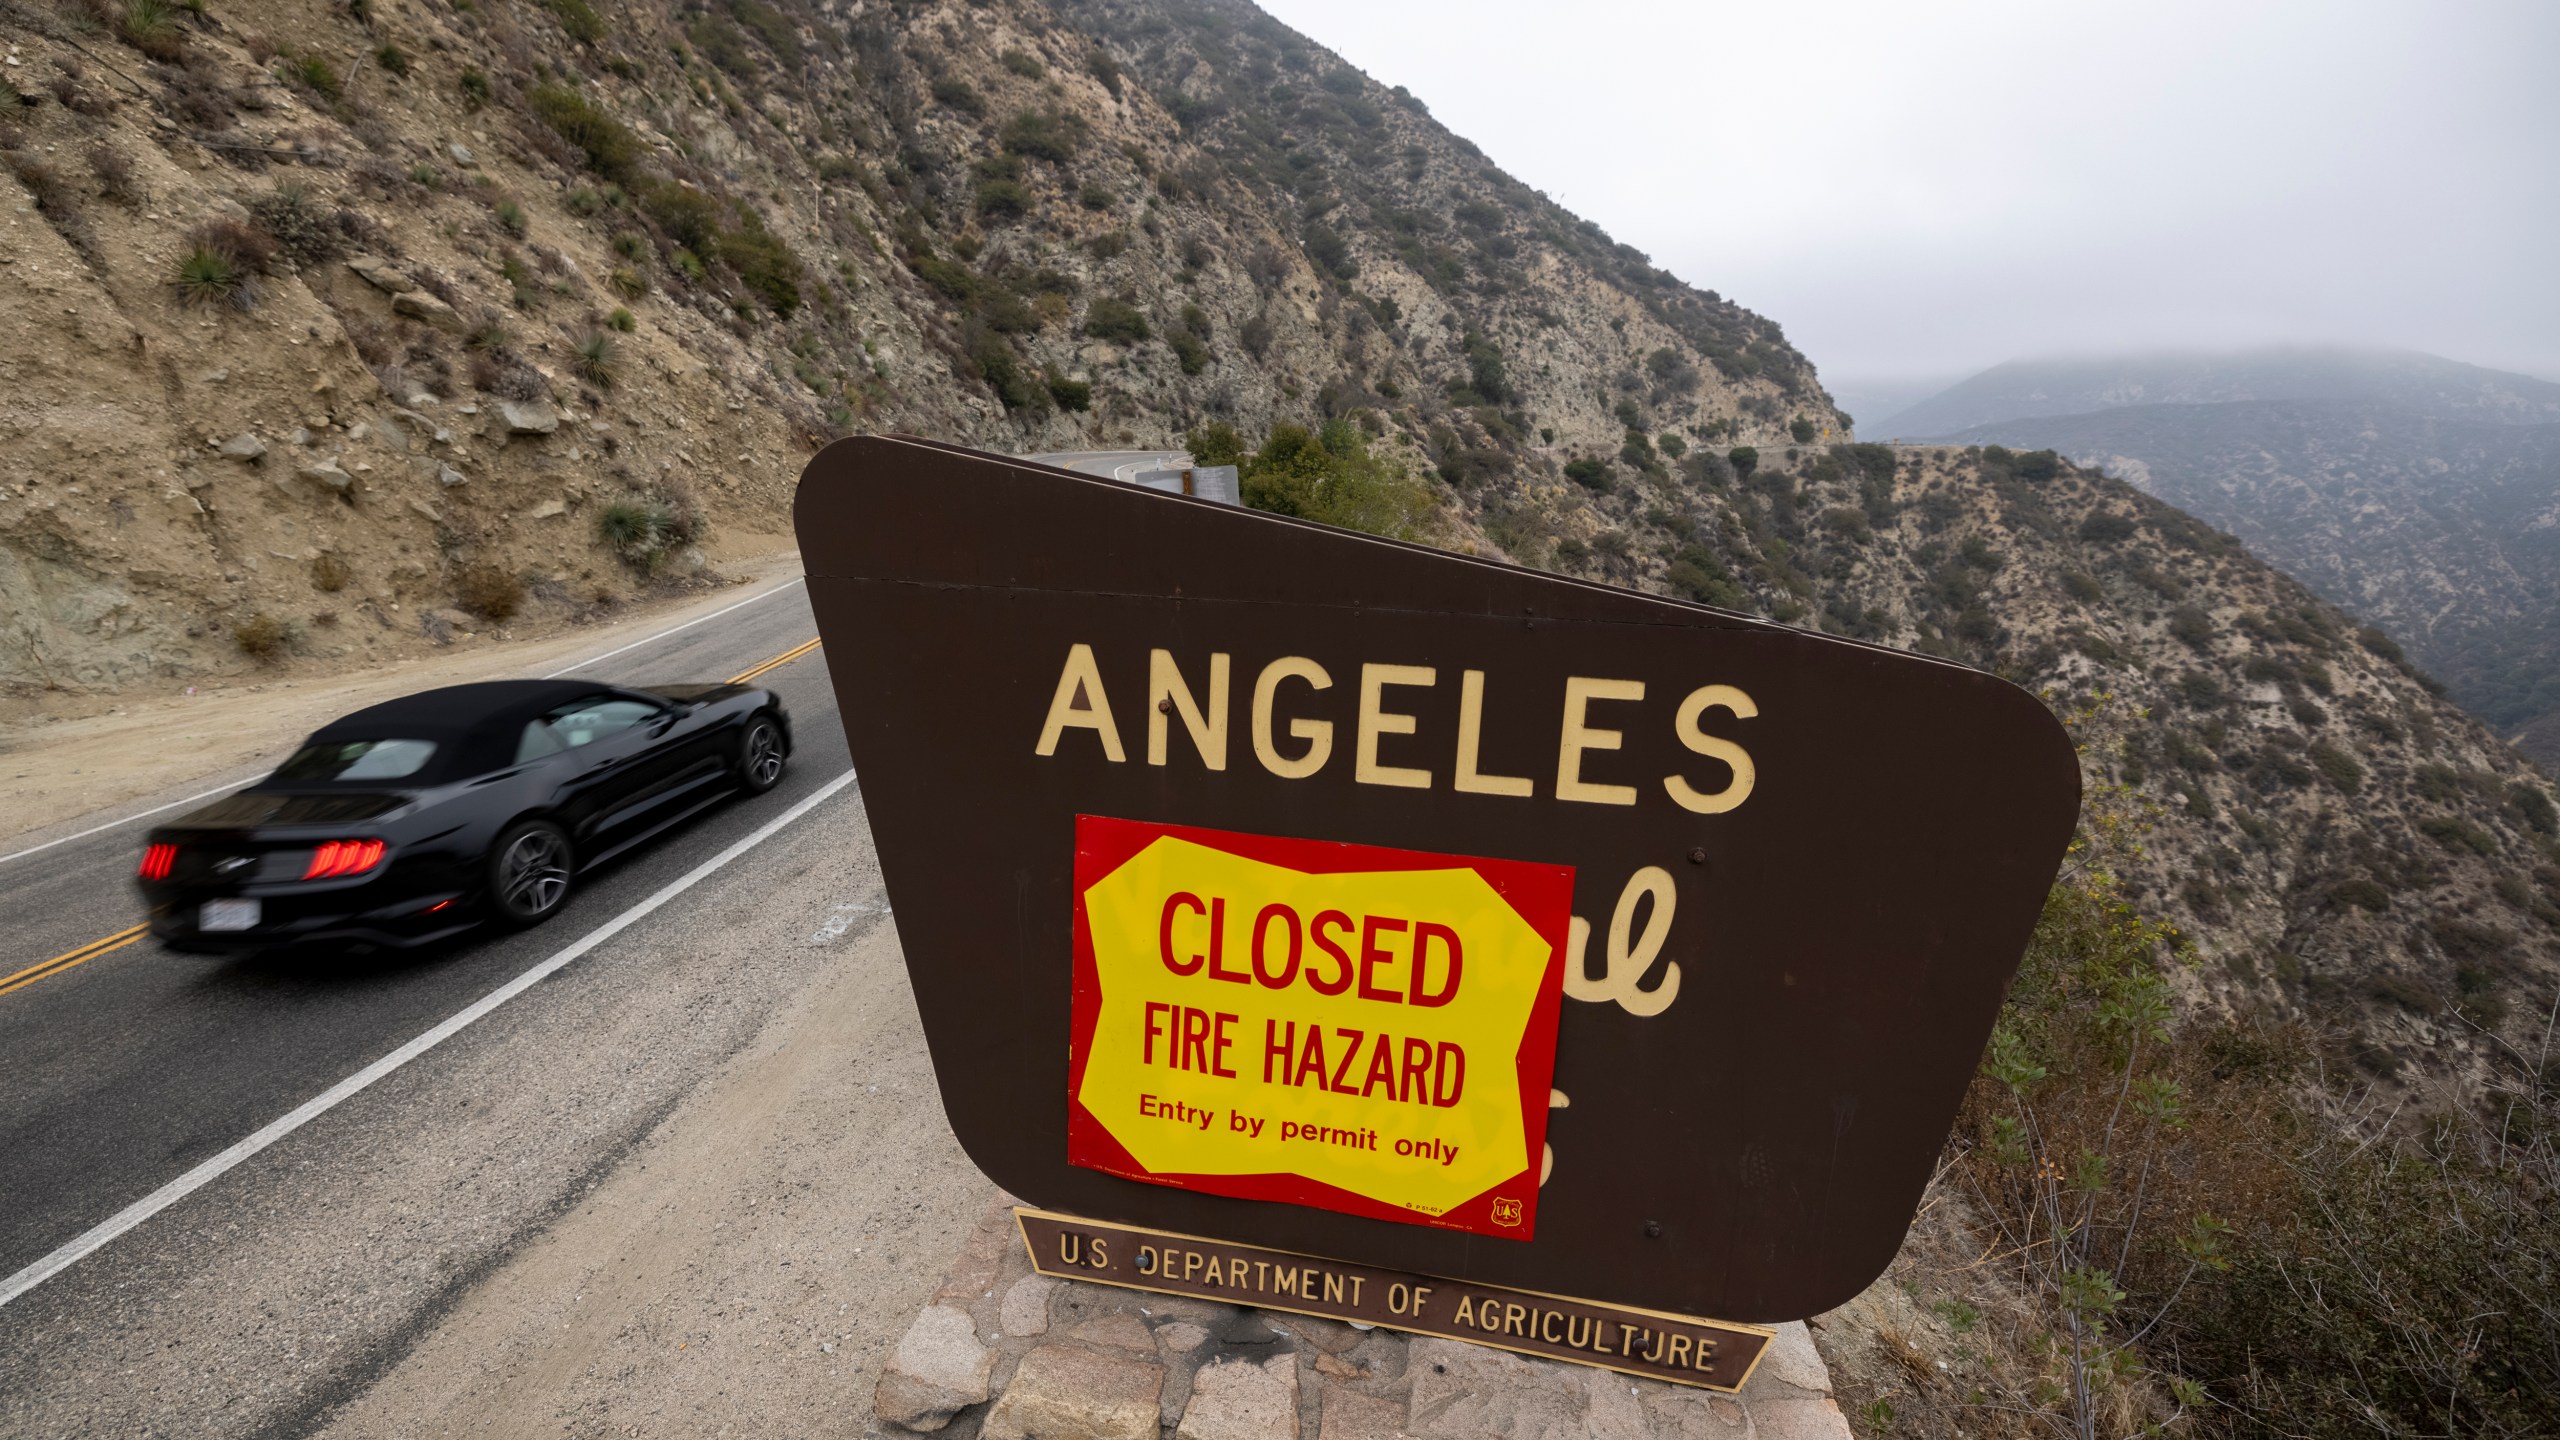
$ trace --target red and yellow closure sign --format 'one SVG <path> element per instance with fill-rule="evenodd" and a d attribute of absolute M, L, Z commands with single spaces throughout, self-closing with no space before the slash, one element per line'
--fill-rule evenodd
<path fill-rule="evenodd" d="M 1132 1180 L 1527 1240 L 1533 1235 L 1573 881 L 1572 868 L 1078 816 L 1068 1160 Z"/>

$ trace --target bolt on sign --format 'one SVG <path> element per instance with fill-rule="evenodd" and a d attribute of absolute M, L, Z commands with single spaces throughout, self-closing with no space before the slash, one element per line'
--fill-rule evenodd
<path fill-rule="evenodd" d="M 1701 607 L 897 436 L 836 442 L 804 471 L 796 518 L 810 589 L 946 1110 L 962 1146 L 995 1181 L 1046 1211 L 1406 1277 L 1656 1315 L 1791 1320 L 1839 1305 L 1880 1275 L 1904 1235 L 2076 821 L 2079 775 L 2069 738 L 2038 699 L 1984 672 Z"/>

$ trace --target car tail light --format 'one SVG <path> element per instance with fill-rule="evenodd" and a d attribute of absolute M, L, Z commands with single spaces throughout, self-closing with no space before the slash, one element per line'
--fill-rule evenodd
<path fill-rule="evenodd" d="M 323 842 L 316 848 L 302 879 L 337 878 L 361 874 L 375 867 L 382 859 L 387 845 L 379 838 Z"/>
<path fill-rule="evenodd" d="M 159 881 L 165 879 L 171 872 L 179 847 L 169 843 L 152 843 L 147 846 L 138 870 L 139 878 L 148 881 Z"/>

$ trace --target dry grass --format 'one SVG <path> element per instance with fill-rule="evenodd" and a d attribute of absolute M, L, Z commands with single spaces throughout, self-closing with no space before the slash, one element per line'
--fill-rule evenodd
<path fill-rule="evenodd" d="M 281 658 L 294 640 L 293 627 L 287 622 L 263 610 L 235 627 L 233 633 L 235 643 L 242 652 L 263 662 L 272 662 Z"/>
<path fill-rule="evenodd" d="M 525 586 L 519 577 L 495 565 L 483 563 L 467 567 L 456 580 L 456 599 L 463 609 L 493 623 L 509 619 L 521 610 L 525 596 Z"/>

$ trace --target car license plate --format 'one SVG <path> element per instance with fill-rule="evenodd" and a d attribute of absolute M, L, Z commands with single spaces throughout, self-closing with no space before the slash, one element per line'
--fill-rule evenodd
<path fill-rule="evenodd" d="M 203 903 L 200 910 L 199 927 L 203 932 L 242 931 L 255 928 L 261 921 L 261 900 L 251 899 L 212 899 Z"/>

